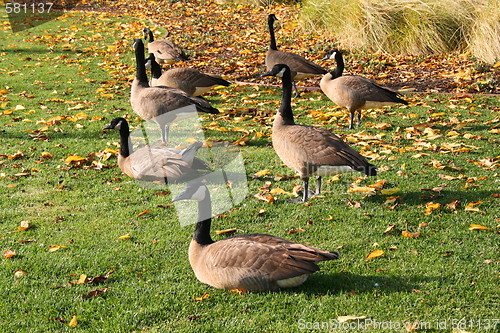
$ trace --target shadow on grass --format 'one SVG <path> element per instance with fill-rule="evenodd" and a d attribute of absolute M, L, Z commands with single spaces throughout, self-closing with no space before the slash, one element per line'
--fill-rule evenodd
<path fill-rule="evenodd" d="M 347 272 L 340 272 L 331 274 L 325 273 L 316 273 L 310 276 L 306 282 L 299 288 L 283 290 L 293 293 L 299 292 L 309 294 L 335 293 L 345 292 L 354 294 L 367 293 L 377 293 L 382 292 L 386 293 L 399 292 L 410 292 L 414 289 L 419 289 L 423 283 L 435 280 L 437 278 L 420 276 L 402 277 L 378 275 L 359 275 Z"/>

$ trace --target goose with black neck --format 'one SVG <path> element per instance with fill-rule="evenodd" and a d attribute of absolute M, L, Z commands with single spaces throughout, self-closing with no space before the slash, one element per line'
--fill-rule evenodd
<path fill-rule="evenodd" d="M 335 251 L 330 252 L 321 250 L 314 247 L 294 242 L 278 237 L 266 234 L 247 234 L 230 237 L 214 242 L 210 236 L 211 220 L 211 200 L 209 188 L 200 181 L 194 181 L 187 184 L 183 192 L 173 199 L 174 201 L 185 200 L 196 200 L 198 204 L 198 221 L 189 248 L 189 261 L 198 280 L 215 288 L 228 290 L 237 289 L 244 291 L 272 291 L 284 288 L 296 287 L 304 283 L 309 275 L 319 270 L 317 262 L 337 259 L 339 254 Z"/>
<path fill-rule="evenodd" d="M 363 173 L 369 176 L 377 175 L 376 167 L 368 162 L 363 156 L 347 144 L 340 138 L 329 130 L 322 128 L 295 124 L 294 117 L 291 105 L 292 83 L 290 68 L 285 64 L 278 64 L 262 76 L 276 76 L 282 78 L 282 100 L 278 111 L 274 119 L 272 130 L 272 144 L 277 154 L 286 165 L 298 173 L 303 182 L 303 193 L 302 202 L 306 202 L 309 198 L 309 180 L 310 176 L 316 176 L 317 182 L 315 196 L 321 193 L 321 177 L 355 171 Z"/>

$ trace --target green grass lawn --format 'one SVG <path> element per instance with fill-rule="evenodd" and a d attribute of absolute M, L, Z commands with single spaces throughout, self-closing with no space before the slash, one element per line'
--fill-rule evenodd
<path fill-rule="evenodd" d="M 283 332 L 315 331 L 324 322 L 322 331 L 336 328 L 338 316 L 364 316 L 368 319 L 349 323 L 353 331 L 405 331 L 405 323 L 413 323 L 422 331 L 451 332 L 452 328 L 473 332 L 492 331 L 498 317 L 500 193 L 498 176 L 500 111 L 499 97 L 409 94 L 409 107 L 366 111 L 360 129 L 346 130 L 348 116 L 319 92 L 307 92 L 293 102 L 297 123 L 330 127 L 380 168 L 378 179 L 365 179 L 349 174 L 324 182 L 324 194 L 306 205 L 286 203 L 290 195 L 275 195 L 274 205 L 254 198 L 268 182 L 290 193 L 301 180 L 277 175 L 293 176 L 293 172 L 281 164 L 270 143 L 272 117 L 280 102 L 281 88 L 236 86 L 218 90 L 206 98 L 224 113 L 216 116 L 204 116 L 205 135 L 210 141 L 247 139 L 241 148 L 248 178 L 249 194 L 240 206 L 213 220 L 213 230 L 237 228 L 239 233 L 262 232 L 340 252 L 340 260 L 321 263 L 321 271 L 312 275 L 302 287 L 271 293 L 232 294 L 198 283 L 190 268 L 186 252 L 194 227 L 180 227 L 170 196 L 162 194 L 163 189 L 146 189 L 120 172 L 114 154 L 106 160 L 105 148 L 117 149 L 118 133 L 100 131 L 114 116 L 127 116 L 133 126 L 140 125 L 128 102 L 134 63 L 131 41 L 140 36 L 141 21 L 102 14 L 69 14 L 49 23 L 14 34 L 2 18 L 0 58 L 0 203 L 0 268 L 0 327 L 2 332 L 36 332 L 69 331 L 102 332 L 168 332 L 172 331 Z M 355 181 L 361 189 L 385 179 L 384 187 L 371 195 L 348 190 Z M 84 274 L 91 279 L 113 271 L 102 283 L 75 283 Z M 70 154 L 86 158 L 78 164 L 65 163 Z M 385 256 L 364 260 L 373 250 L 384 250 Z M 402 237 L 402 230 L 420 234 L 414 238 Z M 29 221 L 30 229 L 17 231 L 22 221 Z M 471 223 L 483 226 L 490 230 L 469 230 Z M 269 170 L 269 175 L 253 177 L 260 170 Z M 97 290 L 102 292 L 94 297 L 81 297 Z M 75 328 L 69 325 L 74 315 L 77 321 Z M 206 300 L 194 301 L 208 292 Z M 393 230 L 383 233 L 392 224 Z"/>

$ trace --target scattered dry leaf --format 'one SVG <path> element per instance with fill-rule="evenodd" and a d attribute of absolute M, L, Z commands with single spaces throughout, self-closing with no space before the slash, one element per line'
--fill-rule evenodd
<path fill-rule="evenodd" d="M 76 315 L 73 315 L 71 320 L 70 321 L 68 325 L 71 327 L 76 327 L 77 325 L 78 324 Z"/>
<path fill-rule="evenodd" d="M 281 194 L 290 195 L 294 195 L 293 193 L 289 192 L 286 191 L 279 187 L 277 187 L 275 188 L 270 190 L 270 194 L 275 195 L 283 195 Z"/>
<path fill-rule="evenodd" d="M 237 294 L 241 295 L 245 293 L 246 293 L 246 291 L 242 289 L 237 288 L 235 289 L 231 289 L 230 292 L 232 294 Z"/>
<path fill-rule="evenodd" d="M 70 155 L 72 156 L 67 157 L 65 161 L 66 164 L 73 164 L 81 162 L 86 162 L 87 160 L 87 158 L 78 156 L 76 155 Z"/>
<path fill-rule="evenodd" d="M 490 230 L 490 228 L 480 225 L 476 224 L 472 224 L 469 226 L 469 230 Z"/>
<path fill-rule="evenodd" d="M 383 233 L 386 234 L 394 230 L 396 226 L 396 224 L 390 224 Z"/>
<path fill-rule="evenodd" d="M 146 210 L 136 215 L 136 219 L 137 218 L 150 212 L 150 209 L 146 209 Z"/>
<path fill-rule="evenodd" d="M 7 259 L 14 257 L 16 254 L 16 252 L 12 250 L 7 250 L 3 252 L 3 254 L 6 260 Z"/>
<path fill-rule="evenodd" d="M 424 215 L 430 215 L 433 211 L 441 208 L 441 204 L 439 203 L 429 202 L 424 206 L 426 206 L 425 213 L 424 211 Z"/>
<path fill-rule="evenodd" d="M 196 297 L 194 301 L 202 301 L 208 298 L 209 294 L 210 293 L 205 293 L 200 297 Z"/>
<path fill-rule="evenodd" d="M 30 224 L 29 221 L 21 221 L 19 228 L 18 226 L 17 229 L 19 231 L 24 231 L 30 228 Z"/>
<path fill-rule="evenodd" d="M 231 229 L 219 230 L 218 230 L 215 232 L 216 234 L 217 235 L 229 233 L 233 233 L 237 231 L 237 228 L 229 228 Z"/>
<path fill-rule="evenodd" d="M 131 238 L 130 234 L 126 234 L 124 235 L 117 238 L 118 239 L 130 239 Z"/>
<path fill-rule="evenodd" d="M 254 172 L 253 178 L 259 178 L 265 176 L 270 175 L 270 174 L 269 170 L 265 169 L 263 170 L 261 170 L 255 173 Z"/>
<path fill-rule="evenodd" d="M 25 276 L 27 274 L 26 271 L 19 269 L 14 272 L 14 276 L 18 278 Z"/>
<path fill-rule="evenodd" d="M 383 195 L 392 195 L 401 191 L 400 188 L 396 187 L 397 188 L 387 189 L 382 189 L 380 193 Z"/>
<path fill-rule="evenodd" d="M 82 295 L 82 298 L 85 299 L 86 299 L 101 295 L 109 290 L 109 288 L 103 288 L 95 290 L 94 290 L 87 294 Z"/>
<path fill-rule="evenodd" d="M 49 248 L 49 252 L 53 252 L 57 251 L 62 248 L 67 248 L 67 246 L 59 245 L 50 245 Z"/>
<path fill-rule="evenodd" d="M 266 202 L 270 204 L 273 204 L 274 202 L 274 197 L 272 195 L 268 194 L 255 194 L 254 197 L 258 199 Z"/>
<path fill-rule="evenodd" d="M 374 258 L 380 257 L 385 255 L 385 252 L 382 250 L 374 250 L 367 255 L 365 259 L 366 261 L 370 260 Z"/>
<path fill-rule="evenodd" d="M 419 232 L 415 232 L 413 233 L 406 230 L 405 230 L 403 231 L 402 232 L 402 236 L 408 238 L 415 238 L 419 237 L 421 233 Z"/>
<path fill-rule="evenodd" d="M 479 205 L 483 202 L 482 201 L 478 201 L 476 202 L 472 202 L 467 204 L 465 208 L 465 211 L 471 211 L 480 212 L 480 209 L 478 207 L 474 207 Z"/>
<path fill-rule="evenodd" d="M 350 316 L 339 316 L 337 317 L 337 321 L 340 323 L 353 321 L 358 320 L 363 320 L 367 318 L 366 316 L 352 316 L 348 315 Z"/>

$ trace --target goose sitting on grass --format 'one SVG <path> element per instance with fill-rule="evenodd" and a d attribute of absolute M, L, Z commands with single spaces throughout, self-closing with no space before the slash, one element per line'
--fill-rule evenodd
<path fill-rule="evenodd" d="M 282 288 L 296 287 L 304 283 L 309 275 L 319 270 L 317 263 L 321 261 L 337 259 L 339 254 L 335 251 L 330 252 L 320 250 L 314 247 L 286 240 L 282 238 L 266 234 L 245 234 L 227 238 L 215 242 L 210 238 L 211 218 L 211 198 L 207 186 L 198 180 L 188 183 L 183 192 L 173 199 L 174 201 L 185 200 L 198 200 L 198 221 L 196 225 L 194 235 L 189 247 L 189 261 L 198 280 L 215 288 L 228 290 L 235 289 L 242 291 L 272 291 Z"/>

